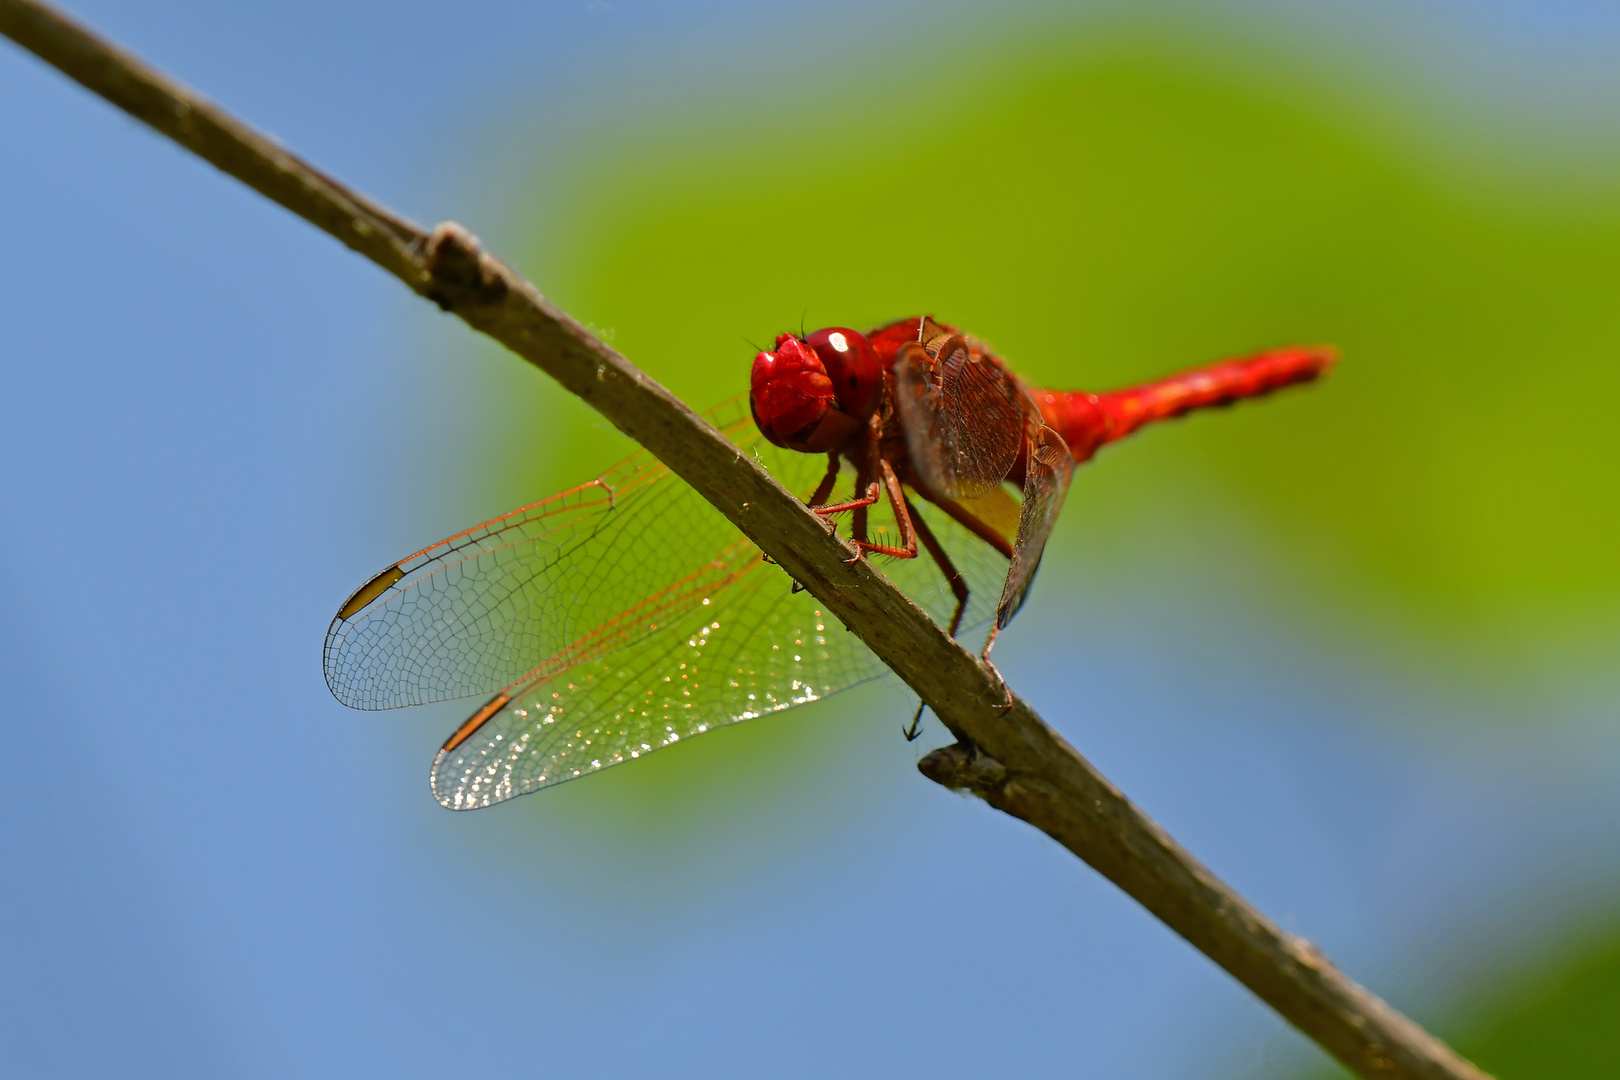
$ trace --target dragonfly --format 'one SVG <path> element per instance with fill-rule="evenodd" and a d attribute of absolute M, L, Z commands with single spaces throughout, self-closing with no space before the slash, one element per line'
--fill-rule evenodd
<path fill-rule="evenodd" d="M 690 487 L 644 450 L 586 483 L 475 526 L 395 562 L 363 584 L 339 607 L 324 642 L 324 675 L 335 698 L 354 709 L 384 709 L 488 695 L 436 752 L 429 787 L 440 804 L 456 811 L 485 807 L 637 758 L 713 729 L 812 702 L 889 673 L 872 651 Z M 927 315 L 898 320 L 864 334 L 843 326 L 781 336 L 753 358 L 749 391 L 705 416 L 818 514 L 846 523 L 852 558 L 880 558 L 887 577 L 954 635 L 988 624 L 982 660 L 1026 599 L 1076 466 L 1145 425 L 1317 379 L 1337 360 L 1332 348 L 1294 346 L 1223 361 L 1109 393 L 1045 390 L 1028 386 L 983 342 Z"/>

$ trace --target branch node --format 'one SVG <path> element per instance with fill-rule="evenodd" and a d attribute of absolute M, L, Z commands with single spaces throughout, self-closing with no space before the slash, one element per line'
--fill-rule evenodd
<path fill-rule="evenodd" d="M 918 761 L 917 768 L 924 776 L 949 789 L 968 792 L 995 804 L 991 794 L 998 793 L 1008 779 L 1008 771 L 1001 763 L 986 755 L 971 743 L 960 742 L 930 751 Z"/>
<path fill-rule="evenodd" d="M 478 238 L 458 223 L 449 220 L 435 226 L 425 245 L 425 258 L 430 279 L 424 291 L 426 296 L 447 312 L 468 304 L 484 306 L 499 303 L 508 291 L 508 270 L 502 262 L 484 250 Z"/>

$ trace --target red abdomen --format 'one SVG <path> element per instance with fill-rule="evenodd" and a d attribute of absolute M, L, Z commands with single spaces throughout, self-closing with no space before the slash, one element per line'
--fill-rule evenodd
<path fill-rule="evenodd" d="M 1338 356 L 1335 350 L 1325 347 L 1289 347 L 1235 360 L 1224 361 L 1134 387 L 1106 392 L 1032 390 L 1045 421 L 1066 440 L 1077 463 L 1089 459 L 1099 447 L 1122 438 L 1147 423 L 1176 417 L 1194 409 L 1226 405 L 1243 398 L 1260 396 L 1293 384 L 1313 381 L 1330 369 Z"/>

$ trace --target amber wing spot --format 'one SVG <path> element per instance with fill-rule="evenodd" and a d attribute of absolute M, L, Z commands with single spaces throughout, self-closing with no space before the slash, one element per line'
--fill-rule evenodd
<path fill-rule="evenodd" d="M 448 738 L 442 747 L 440 753 L 447 753 L 453 750 L 479 729 L 487 720 L 500 711 L 512 700 L 511 695 L 503 691 L 491 699 L 471 716 Z"/>
<path fill-rule="evenodd" d="M 363 609 L 405 575 L 403 569 L 397 564 L 379 573 L 359 588 L 343 605 L 337 614 L 337 620 L 346 620 Z"/>

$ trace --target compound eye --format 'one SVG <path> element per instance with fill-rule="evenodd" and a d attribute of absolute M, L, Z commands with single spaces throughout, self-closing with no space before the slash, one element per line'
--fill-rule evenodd
<path fill-rule="evenodd" d="M 863 420 L 873 412 L 882 378 L 882 368 L 876 352 L 863 334 L 844 327 L 829 327 L 808 335 L 804 341 L 819 357 L 831 381 L 843 411 Z"/>

